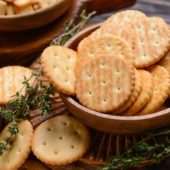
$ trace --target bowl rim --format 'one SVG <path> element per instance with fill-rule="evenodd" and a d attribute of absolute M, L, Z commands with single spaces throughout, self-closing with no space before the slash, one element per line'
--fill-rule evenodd
<path fill-rule="evenodd" d="M 123 116 L 117 115 L 113 115 L 100 112 L 95 111 L 88 108 L 84 106 L 75 100 L 70 96 L 63 94 L 65 93 L 59 92 L 60 94 L 61 95 L 70 103 L 81 110 L 83 110 L 87 113 L 92 115 L 95 116 L 107 119 L 113 120 L 130 121 L 139 121 L 149 119 L 153 119 L 157 117 L 165 115 L 170 113 L 170 107 L 167 108 L 160 111 L 154 112 L 150 114 L 145 115 L 131 116 L 127 116 L 121 115 Z M 73 41 L 74 41 L 79 37 L 84 34 L 89 32 L 89 31 L 97 29 L 101 24 L 102 23 L 97 23 L 99 24 L 94 24 L 89 26 L 80 32 L 75 36 L 68 41 L 64 46 L 69 48 L 69 47 Z"/>
<path fill-rule="evenodd" d="M 47 7 L 39 9 L 39 10 L 28 13 L 22 14 L 8 15 L 0 15 L 0 20 L 4 20 L 8 19 L 11 20 L 15 19 L 26 18 L 32 16 L 38 15 L 39 14 L 50 11 L 50 10 L 55 9 L 56 6 L 60 5 L 66 1 L 70 2 L 70 5 L 72 1 L 70 0 L 57 0 L 54 4 L 50 5 Z"/>
<path fill-rule="evenodd" d="M 88 108 L 82 105 L 71 97 L 66 95 L 61 92 L 60 91 L 60 95 L 64 96 L 67 101 L 73 105 L 81 110 L 85 111 L 87 113 L 91 114 L 91 115 L 103 118 L 113 120 L 111 119 L 116 120 L 127 121 L 146 120 L 155 118 L 161 116 L 165 115 L 170 113 L 170 107 L 167 108 L 160 111 L 156 112 L 146 115 L 131 116 L 127 116 L 121 115 L 123 116 L 117 115 L 113 115 L 100 112 L 95 111 Z"/>

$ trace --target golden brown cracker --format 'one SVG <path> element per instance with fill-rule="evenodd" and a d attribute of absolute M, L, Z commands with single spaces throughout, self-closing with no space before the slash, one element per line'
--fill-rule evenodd
<path fill-rule="evenodd" d="M 18 66 L 8 66 L 0 69 L 0 104 L 4 104 L 8 103 L 12 96 L 16 94 L 16 92 L 19 92 L 24 95 L 25 94 L 25 90 L 23 88 L 24 76 L 27 80 L 30 79 L 32 75 L 32 71 L 29 69 L 24 67 Z M 32 84 L 34 79 L 33 78 L 28 82 L 31 84 Z"/>
<path fill-rule="evenodd" d="M 118 114 L 121 114 L 133 104 L 139 95 L 141 90 L 141 79 L 139 71 L 135 69 L 135 85 L 129 100 L 121 107 L 111 113 L 116 115 Z"/>
<path fill-rule="evenodd" d="M 36 157 L 43 162 L 44 162 L 51 165 L 62 165 L 66 164 L 71 163 L 82 157 L 87 150 L 89 146 L 89 133 L 86 127 L 73 117 L 66 115 L 61 115 L 50 119 L 39 125 L 35 131 L 33 138 L 32 147 L 33 152 Z"/>
<path fill-rule="evenodd" d="M 170 75 L 170 49 L 167 54 L 165 56 L 158 64 L 162 66 L 168 70 L 168 71 Z M 169 99 L 170 97 L 170 91 L 169 93 Z"/>
<path fill-rule="evenodd" d="M 9 150 L 5 151 L 0 157 L 0 170 L 11 170 L 18 169 L 25 161 L 29 155 L 29 154 L 31 150 L 31 144 L 33 132 L 33 128 L 31 124 L 28 120 L 22 120 L 18 125 L 19 132 L 18 132 L 14 138 L 12 145 L 11 145 Z M 4 128 L 0 135 L 0 141 L 6 139 L 4 138 L 9 136 L 9 128 L 11 125 L 11 123 Z"/>
<path fill-rule="evenodd" d="M 77 53 L 74 51 L 65 47 L 57 46 L 49 46 L 51 47 L 47 47 L 43 52 L 41 56 L 41 61 L 43 69 L 45 73 L 57 88 L 64 93 L 70 95 L 74 95 L 75 93 L 75 82 L 76 78 L 75 75 L 75 68 L 77 60 Z"/>
<path fill-rule="evenodd" d="M 123 58 L 119 57 L 116 55 L 101 55 L 103 56 L 99 56 L 92 59 L 88 62 L 83 65 L 77 78 L 76 83 L 76 93 L 77 97 L 82 104 L 88 108 L 89 108 L 96 111 L 103 112 L 107 112 L 112 111 L 118 108 L 124 104 L 129 98 L 131 94 L 132 90 L 134 86 L 134 69 L 131 64 L 130 64 L 125 60 Z"/>
<path fill-rule="evenodd" d="M 139 11 L 128 10 L 126 11 L 120 12 L 112 16 L 105 21 L 99 29 L 94 32 L 91 36 L 95 39 L 97 36 L 101 36 L 103 34 L 107 34 L 119 36 L 123 38 L 130 43 L 131 47 L 134 51 L 135 55 L 135 67 L 138 68 L 144 68 L 150 66 L 155 63 L 159 61 L 163 57 L 170 47 L 170 32 L 169 27 L 163 19 L 158 17 L 151 17 L 149 18 Z"/>
<path fill-rule="evenodd" d="M 138 70 L 139 73 L 141 78 L 141 82 L 142 86 L 141 87 L 141 91 L 138 97 L 131 107 L 125 111 L 122 115 L 129 116 L 133 115 L 141 110 L 149 101 L 152 95 L 153 89 L 153 83 L 151 74 L 147 71 L 143 70 Z"/>
<path fill-rule="evenodd" d="M 89 60 L 99 55 L 105 54 L 103 55 L 113 54 L 123 58 L 133 64 L 134 62 L 135 57 L 133 52 L 128 42 L 127 42 L 121 38 L 114 36 L 106 35 L 102 35 L 99 37 L 95 37 L 97 38 L 93 39 L 89 37 L 85 38 L 79 43 L 77 53 L 78 53 L 78 57 L 77 70 L 79 73 L 79 70 L 82 64 L 84 64 Z"/>
<path fill-rule="evenodd" d="M 150 100 L 146 106 L 142 110 L 137 113 L 137 115 L 143 115 L 150 114 L 155 112 L 163 105 L 165 101 L 168 97 L 168 95 L 170 87 L 170 75 L 168 71 L 163 67 L 158 65 L 155 65 L 148 69 L 148 70 L 151 74 L 153 78 L 153 93 Z"/>
<path fill-rule="evenodd" d="M 151 18 L 135 21 L 137 22 L 133 24 L 133 27 L 135 34 L 134 50 L 136 58 L 135 59 L 135 66 L 138 68 L 142 68 L 147 67 L 159 61 L 165 55 L 168 50 L 170 46 L 170 36 L 167 35 L 170 35 L 169 27 L 162 18 L 156 17 L 149 17 Z"/>

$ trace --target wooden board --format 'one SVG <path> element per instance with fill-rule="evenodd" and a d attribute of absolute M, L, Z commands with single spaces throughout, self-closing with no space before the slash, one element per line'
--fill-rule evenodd
<path fill-rule="evenodd" d="M 94 11 L 95 9 L 98 13 L 108 12 L 125 7 L 131 5 L 136 1 L 134 0 L 80 0 L 73 0 L 72 4 L 68 11 L 60 18 L 48 25 L 40 28 L 38 29 L 20 32 L 11 33 L 5 32 L 0 32 L 0 57 L 4 59 L 0 61 L 0 66 L 8 65 L 10 64 L 14 65 L 18 64 L 23 65 L 27 65 L 31 63 L 46 46 L 48 46 L 52 39 L 56 37 L 60 33 L 63 28 L 64 24 L 68 21 L 75 18 L 80 12 L 81 10 L 86 8 L 88 12 Z"/>

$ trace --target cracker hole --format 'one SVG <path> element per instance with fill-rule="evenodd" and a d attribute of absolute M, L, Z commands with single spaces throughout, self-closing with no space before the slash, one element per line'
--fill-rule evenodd
<path fill-rule="evenodd" d="M 157 41 L 156 40 L 155 45 L 159 45 L 159 41 Z"/>
<path fill-rule="evenodd" d="M 46 146 L 46 142 L 44 140 L 43 145 Z"/>
<path fill-rule="evenodd" d="M 67 59 L 70 59 L 72 57 L 68 56 L 67 55 Z"/>
<path fill-rule="evenodd" d="M 24 136 L 24 134 L 25 133 L 21 132 L 21 136 Z"/>
<path fill-rule="evenodd" d="M 74 145 L 71 145 L 71 149 L 74 149 Z"/>
<path fill-rule="evenodd" d="M 104 81 L 103 79 L 102 84 L 104 84 L 105 86 L 106 82 L 105 79 Z"/>
<path fill-rule="evenodd" d="M 146 57 L 148 55 L 144 54 L 143 53 L 143 57 Z"/>
<path fill-rule="evenodd" d="M 54 52 L 54 56 L 57 56 L 57 52 Z"/>
<path fill-rule="evenodd" d="M 102 68 L 105 68 L 106 66 L 105 62 L 104 64 L 103 62 L 101 65 Z"/>
<path fill-rule="evenodd" d="M 156 27 L 153 27 L 152 30 L 154 33 L 156 31 Z"/>
<path fill-rule="evenodd" d="M 79 132 L 78 131 L 74 131 L 75 136 L 76 135 L 79 135 Z"/>
<path fill-rule="evenodd" d="M 66 67 L 66 70 L 69 71 L 71 69 L 68 67 Z"/>
<path fill-rule="evenodd" d="M 95 54 L 91 51 L 89 51 L 89 55 L 92 55 Z"/>
<path fill-rule="evenodd" d="M 54 70 L 56 67 L 56 65 L 53 65 Z"/>
<path fill-rule="evenodd" d="M 20 147 L 18 150 L 18 153 L 22 152 L 21 151 Z"/>
<path fill-rule="evenodd" d="M 65 79 L 65 82 L 68 82 L 68 79 Z"/>
<path fill-rule="evenodd" d="M 107 100 L 105 99 L 103 99 L 103 101 L 105 104 Z"/>
<path fill-rule="evenodd" d="M 120 91 L 120 87 L 119 88 L 118 86 L 117 91 Z"/>
<path fill-rule="evenodd" d="M 142 38 L 140 41 L 143 45 L 144 41 Z"/>
<path fill-rule="evenodd" d="M 88 93 L 91 97 L 92 93 L 90 90 Z"/>
<path fill-rule="evenodd" d="M 67 122 L 63 122 L 63 125 L 66 126 L 68 125 Z"/>
<path fill-rule="evenodd" d="M 60 136 L 59 139 L 60 140 L 62 140 L 64 138 Z"/>
<path fill-rule="evenodd" d="M 116 71 L 119 75 L 120 71 L 118 68 Z"/>
<path fill-rule="evenodd" d="M 52 128 L 47 128 L 47 132 L 48 130 L 50 133 L 51 129 Z"/>
<path fill-rule="evenodd" d="M 59 153 L 56 151 L 55 150 L 54 155 L 57 155 Z"/>

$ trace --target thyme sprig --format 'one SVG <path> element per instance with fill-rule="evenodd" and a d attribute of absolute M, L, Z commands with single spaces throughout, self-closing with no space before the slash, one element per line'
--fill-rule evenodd
<path fill-rule="evenodd" d="M 125 152 L 119 156 L 112 156 L 110 159 L 109 163 L 107 163 L 104 167 L 98 168 L 101 170 L 125 170 L 131 167 L 138 165 L 147 160 L 151 161 L 150 162 L 158 164 L 159 163 L 170 155 L 170 130 L 168 129 L 157 132 L 151 132 L 147 134 L 147 136 L 143 139 L 139 141 L 125 149 Z M 153 140 L 154 137 L 154 142 Z"/>
<path fill-rule="evenodd" d="M 51 109 L 52 96 L 54 95 L 54 87 L 50 84 L 46 85 L 48 86 L 43 85 L 42 81 L 39 78 L 40 75 L 36 73 L 35 75 L 35 73 L 28 79 L 24 78 L 22 90 L 18 92 L 13 96 L 11 98 L 8 105 L 4 105 L 1 107 L 0 114 L 1 117 L 8 122 L 12 122 L 11 123 L 8 129 L 9 135 L 9 136 L 4 139 L 3 138 L 0 142 L 0 155 L 2 155 L 5 151 L 9 149 L 12 144 L 14 137 L 18 132 L 19 131 L 18 127 L 18 123 L 19 123 L 21 119 L 28 119 L 29 117 L 29 113 L 36 108 L 39 108 L 41 115 L 43 116 L 48 114 L 50 109 Z M 30 80 L 34 78 L 36 77 L 34 84 L 30 84 Z M 24 96 L 22 93 L 23 89 L 24 90 L 26 94 Z"/>
<path fill-rule="evenodd" d="M 1 108 L 0 112 L 0 116 L 8 122 L 12 122 L 11 125 L 8 130 L 10 135 L 7 138 L 0 141 L 0 154 L 1 156 L 4 152 L 4 151 L 8 150 L 11 145 L 13 140 L 13 136 L 15 136 L 18 132 L 19 131 L 18 126 L 18 122 L 22 119 L 27 119 L 29 116 L 30 111 L 36 108 L 39 108 L 42 117 L 48 114 L 50 109 L 51 109 L 51 98 L 54 94 L 54 87 L 50 84 L 45 86 L 38 78 L 42 75 L 42 70 L 37 70 L 29 80 L 25 78 L 23 82 L 24 86 L 22 90 L 26 90 L 26 95 L 22 95 L 21 91 L 16 93 L 11 99 L 8 105 L 3 105 Z M 64 45 L 66 41 L 67 41 L 75 35 L 82 30 L 87 23 L 90 18 L 96 13 L 94 12 L 87 14 L 85 10 L 84 9 L 80 15 L 80 20 L 76 25 L 74 20 L 72 20 L 66 23 L 61 35 L 54 39 L 51 43 L 51 45 Z M 30 85 L 29 81 L 35 76 L 37 79 L 37 86 L 31 85 Z"/>
<path fill-rule="evenodd" d="M 83 10 L 80 15 L 80 18 L 78 23 L 76 25 L 76 20 L 71 20 L 66 23 L 64 28 L 61 34 L 61 35 L 54 39 L 51 43 L 51 45 L 63 45 L 71 38 L 82 30 L 86 25 L 89 19 L 96 13 L 95 11 L 90 13 L 87 13 L 86 10 Z"/>

